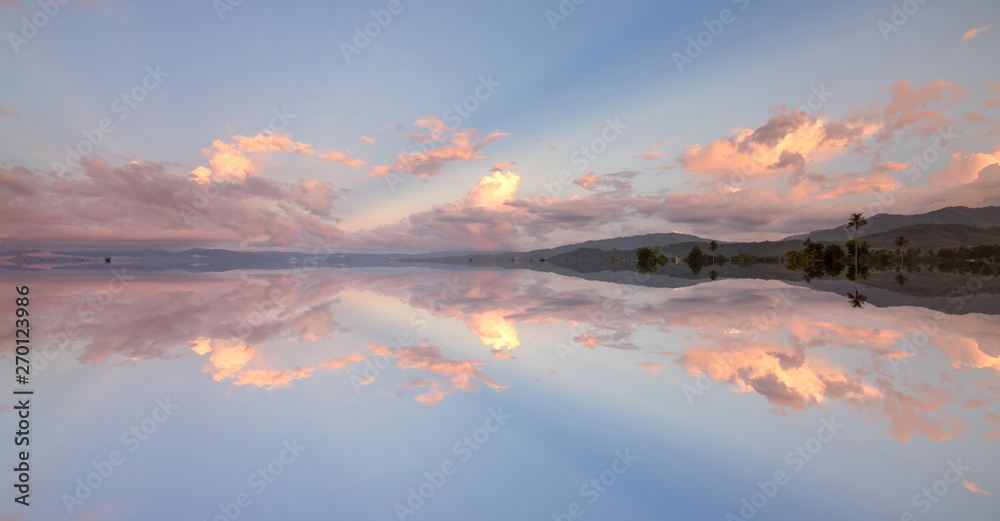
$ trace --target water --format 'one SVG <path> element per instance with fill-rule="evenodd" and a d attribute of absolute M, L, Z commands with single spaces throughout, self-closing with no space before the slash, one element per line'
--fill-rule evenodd
<path fill-rule="evenodd" d="M 29 273 L 15 283 L 29 285 L 33 367 L 29 384 L 11 387 L 34 390 L 30 403 L 30 510 L 20 519 L 413 519 L 544 520 L 843 519 L 996 519 L 1000 477 L 1000 405 L 1000 311 L 965 278 L 956 279 L 972 298 L 905 296 L 861 283 L 870 303 L 854 309 L 838 282 L 642 277 L 627 271 L 578 276 L 514 269 L 425 267 L 323 268 L 307 271 L 239 270 L 211 273 L 144 271 L 112 265 L 105 268 Z M 16 426 L 13 405 L 0 410 L 7 438 Z M 14 285 L 5 283 L 3 315 L 13 315 Z M 6 341 L 3 365 L 13 374 L 13 343 Z M 12 469 L 17 450 L 9 441 L 3 456 Z M 3 339 L 14 338 L 13 320 L 3 321 Z"/>

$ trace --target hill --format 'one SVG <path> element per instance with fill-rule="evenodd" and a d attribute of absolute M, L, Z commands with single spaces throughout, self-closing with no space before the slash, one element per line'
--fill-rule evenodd
<path fill-rule="evenodd" d="M 880 214 L 868 218 L 868 224 L 859 231 L 858 236 L 867 238 L 873 235 L 915 225 L 934 224 L 942 225 L 949 224 L 955 224 L 976 227 L 992 227 L 1000 225 L 1000 205 L 980 208 L 956 207 L 949 207 L 923 214 L 913 215 Z M 786 237 L 785 240 L 803 240 L 808 237 L 814 241 L 845 241 L 851 239 L 854 235 L 848 235 L 846 228 L 847 216 L 845 216 L 844 225 L 834 228 L 810 232 Z"/>

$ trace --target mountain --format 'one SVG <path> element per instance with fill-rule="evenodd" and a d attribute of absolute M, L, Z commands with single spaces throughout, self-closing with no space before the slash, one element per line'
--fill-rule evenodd
<path fill-rule="evenodd" d="M 660 233 L 596 240 L 561 246 L 544 250 L 535 250 L 538 252 L 563 253 L 579 249 L 620 250 L 629 250 L 645 246 L 666 246 L 686 242 L 710 242 L 710 239 L 705 239 L 692 235 L 677 233 Z"/>
<path fill-rule="evenodd" d="M 858 237 L 866 237 L 883 232 L 889 232 L 899 228 L 928 224 L 956 224 L 977 227 L 990 227 L 1000 225 L 1000 205 L 980 208 L 949 207 L 923 214 L 913 215 L 880 214 L 867 218 L 869 224 L 859 231 Z M 853 230 L 849 235 L 846 229 L 847 217 L 845 214 L 844 225 L 836 228 L 815 231 L 786 237 L 785 240 L 803 240 L 808 237 L 814 241 L 845 241 L 853 238 Z"/>
<path fill-rule="evenodd" d="M 890 231 L 867 235 L 863 237 L 872 247 L 895 250 L 894 241 L 898 236 L 905 236 L 909 242 L 907 248 L 919 248 L 925 251 L 930 249 L 953 248 L 964 246 L 972 247 L 987 244 L 1000 244 L 1000 226 L 986 227 L 981 227 L 957 224 L 925 224 L 900 227 Z"/>

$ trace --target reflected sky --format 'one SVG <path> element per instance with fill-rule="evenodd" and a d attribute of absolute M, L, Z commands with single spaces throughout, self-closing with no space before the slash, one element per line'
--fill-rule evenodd
<path fill-rule="evenodd" d="M 238 519 L 279 519 L 291 513 L 339 519 L 718 519 L 745 519 L 752 509 L 758 519 L 899 519 L 908 512 L 921 519 L 995 519 L 1000 491 L 1000 406 L 1000 315 L 954 315 L 918 307 L 851 307 L 841 295 L 777 281 L 725 280 L 677 288 L 657 288 L 518 270 L 398 268 L 320 269 L 295 273 L 240 271 L 204 274 L 133 272 L 110 266 L 102 273 L 51 272 L 32 276 L 30 309 L 35 361 L 32 371 L 32 509 L 12 519 L 217 519 L 245 492 L 250 506 L 239 507 Z M 78 488 L 117 449 L 125 460 L 95 487 Z M 8 405 L 0 410 L 5 432 L 15 426 L 14 410 Z M 2 338 L 13 338 L 12 321 L 2 324 Z M 7 343 L 2 356 L 12 363 L 13 347 Z M 6 488 L 4 503 L 10 505 L 16 491 Z M 1 456 L 14 465 L 13 445 Z M 163 401 L 177 405 L 164 419 Z M 126 435 L 134 425 L 147 439 Z"/>

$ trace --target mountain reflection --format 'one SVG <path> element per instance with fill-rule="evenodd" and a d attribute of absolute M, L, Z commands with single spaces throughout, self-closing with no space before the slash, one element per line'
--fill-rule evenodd
<path fill-rule="evenodd" d="M 997 437 L 995 413 L 980 411 L 1000 394 L 1000 316 L 978 314 L 950 315 L 924 308 L 866 306 L 863 314 L 843 306 L 843 296 L 777 281 L 725 280 L 683 288 L 655 288 L 585 280 L 531 271 L 407 268 L 327 269 L 296 276 L 250 271 L 165 277 L 130 272 L 124 289 L 115 295 L 107 291 L 110 276 L 55 275 L 32 286 L 35 327 L 45 330 L 39 346 L 91 365 L 132 363 L 200 356 L 203 376 L 221 384 L 279 390 L 306 378 L 349 378 L 355 390 L 399 396 L 422 405 L 436 405 L 453 393 L 509 389 L 512 374 L 536 371 L 551 376 L 570 369 L 563 355 L 568 350 L 578 356 L 614 356 L 636 367 L 629 378 L 655 378 L 662 393 L 680 393 L 707 377 L 780 416 L 838 403 L 881 424 L 899 442 L 918 436 L 941 442 L 980 429 L 976 436 Z M 379 330 L 361 330 L 337 317 L 351 312 L 378 315 L 393 305 L 407 310 Z M 399 385 L 373 384 L 382 371 L 397 374 Z M 623 372 L 608 370 L 609 381 L 596 384 L 612 387 Z M 294 345 L 315 346 L 303 355 Z M 523 358 L 544 351 L 552 356 Z M 351 398 L 351 386 L 344 385 L 346 399 Z"/>

